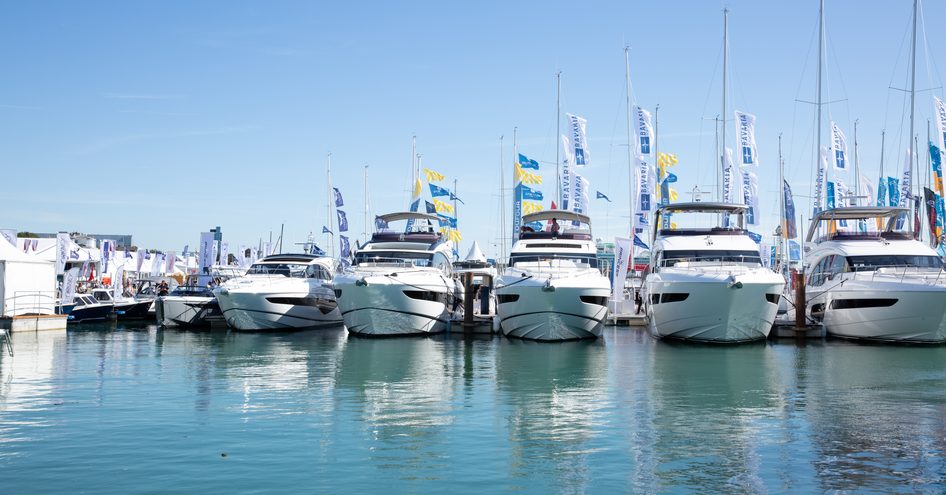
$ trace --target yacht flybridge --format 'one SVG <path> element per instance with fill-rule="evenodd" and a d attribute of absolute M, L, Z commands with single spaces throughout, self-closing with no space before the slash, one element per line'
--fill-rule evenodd
<path fill-rule="evenodd" d="M 656 337 L 719 343 L 735 343 L 765 339 L 771 330 L 785 282 L 782 276 L 763 267 L 758 246 L 744 229 L 745 205 L 703 202 L 669 204 L 658 208 L 654 220 L 654 241 L 651 253 L 651 270 L 644 282 L 649 331 Z M 661 222 L 669 215 L 680 221 L 698 219 L 704 225 L 708 218 L 714 227 L 660 229 Z"/>
<path fill-rule="evenodd" d="M 228 325 L 238 330 L 269 330 L 341 325 L 342 320 L 330 282 L 335 268 L 333 258 L 308 254 L 279 254 L 260 259 L 251 266 L 245 276 L 231 279 L 214 291 L 221 310 Z"/>
<path fill-rule="evenodd" d="M 589 217 L 574 212 L 558 210 L 548 210 L 523 216 L 521 225 L 528 225 L 534 222 L 552 222 L 550 231 L 534 231 L 526 227 L 513 247 L 508 266 L 496 282 L 497 314 L 502 332 L 508 336 L 543 341 L 559 341 L 599 337 L 607 316 L 607 302 L 611 291 L 610 280 L 598 270 L 596 256 L 597 250 L 591 234 Z"/>
<path fill-rule="evenodd" d="M 462 307 L 462 287 L 453 276 L 451 260 L 453 244 L 436 231 L 440 221 L 436 215 L 416 212 L 398 212 L 377 217 L 378 230 L 367 243 L 357 250 L 351 267 L 334 278 L 335 293 L 344 322 L 350 332 L 363 335 L 380 336 L 439 333 L 445 330 L 448 323 Z M 390 223 L 407 221 L 406 227 L 392 229 Z"/>
<path fill-rule="evenodd" d="M 822 321 L 828 335 L 846 338 L 909 343 L 946 343 L 946 274 L 942 261 L 934 250 L 914 238 L 912 212 L 909 208 L 887 207 L 840 207 L 819 212 L 812 220 L 806 242 L 815 244 L 807 255 L 806 308 L 811 317 Z"/>

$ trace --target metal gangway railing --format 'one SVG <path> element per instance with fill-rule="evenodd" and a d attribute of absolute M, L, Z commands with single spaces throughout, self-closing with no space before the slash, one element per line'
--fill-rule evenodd
<path fill-rule="evenodd" d="M 5 299 L 4 306 L 3 316 L 11 317 L 31 315 L 52 315 L 56 313 L 57 299 L 57 295 L 56 291 L 15 291 L 13 296 Z"/>

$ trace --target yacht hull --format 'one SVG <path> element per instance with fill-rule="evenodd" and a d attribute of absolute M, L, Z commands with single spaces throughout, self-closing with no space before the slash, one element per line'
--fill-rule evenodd
<path fill-rule="evenodd" d="M 217 301 L 228 325 L 237 330 L 281 330 L 333 326 L 341 325 L 343 321 L 332 291 L 323 287 L 313 293 L 285 292 L 253 292 L 237 290 L 221 290 L 217 292 Z"/>
<path fill-rule="evenodd" d="M 149 315 L 149 310 L 152 305 L 152 301 L 148 300 L 125 303 L 115 303 L 114 311 L 118 319 L 136 319 L 147 318 Z"/>
<path fill-rule="evenodd" d="M 225 324 L 224 319 L 219 306 L 215 298 L 209 297 L 165 296 L 158 298 L 155 302 L 155 312 L 158 323 L 167 327 L 207 327 Z"/>
<path fill-rule="evenodd" d="M 112 304 L 102 304 L 104 305 L 86 306 L 77 306 L 67 313 L 67 323 L 80 323 L 96 321 L 103 321 L 108 319 L 113 310 Z"/>
<path fill-rule="evenodd" d="M 651 274 L 646 283 L 646 298 L 649 331 L 653 337 L 712 343 L 739 343 L 766 339 L 771 331 L 778 309 L 777 297 L 782 293 L 784 282 L 778 274 L 768 272 L 754 277 L 722 275 L 692 274 Z"/>
<path fill-rule="evenodd" d="M 601 333 L 607 317 L 607 300 L 610 295 L 610 288 L 605 277 L 560 279 L 532 278 L 525 280 L 521 277 L 504 275 L 497 281 L 497 314 L 503 334 L 510 337 L 541 341 L 560 341 L 597 338 Z"/>
<path fill-rule="evenodd" d="M 389 336 L 433 334 L 443 332 L 453 316 L 454 310 L 462 298 L 454 281 L 438 275 L 413 275 L 399 273 L 395 276 L 381 275 L 360 275 L 356 273 L 336 277 L 334 284 L 339 308 L 346 327 L 353 334 L 369 336 Z"/>
<path fill-rule="evenodd" d="M 946 286 L 917 284 L 913 287 L 906 284 L 876 284 L 872 287 L 855 281 L 847 281 L 824 297 L 814 298 L 810 305 L 824 304 L 823 322 L 827 334 L 834 337 L 872 341 L 929 344 L 946 343 Z"/>

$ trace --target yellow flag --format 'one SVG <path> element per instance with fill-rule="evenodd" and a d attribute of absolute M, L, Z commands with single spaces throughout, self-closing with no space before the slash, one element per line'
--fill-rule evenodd
<path fill-rule="evenodd" d="M 457 243 L 462 240 L 462 236 L 460 231 L 448 228 L 449 227 L 441 227 L 440 230 L 444 237 L 453 242 Z"/>
<path fill-rule="evenodd" d="M 540 175 L 526 171 L 523 169 L 519 163 L 515 163 L 515 176 L 516 182 L 533 185 L 542 184 L 542 178 Z"/>
<path fill-rule="evenodd" d="M 419 199 L 422 193 L 422 183 L 420 179 L 418 178 L 415 182 L 413 192 L 413 200 Z"/>
<path fill-rule="evenodd" d="M 444 175 L 424 167 L 424 173 L 428 182 L 436 182 L 441 181 L 445 179 Z"/>
<path fill-rule="evenodd" d="M 678 227 L 677 223 L 675 222 L 670 222 L 670 227 L 672 230 L 676 230 Z"/>
<path fill-rule="evenodd" d="M 527 201 L 522 201 L 522 211 L 523 215 L 539 212 L 544 210 L 542 203 Z"/>
<path fill-rule="evenodd" d="M 436 211 L 442 213 L 454 213 L 454 207 L 448 203 L 437 199 L 432 199 L 435 206 Z"/>
<path fill-rule="evenodd" d="M 662 152 L 658 152 L 658 159 L 657 159 L 659 171 L 660 176 L 663 177 L 666 173 L 666 169 L 671 166 L 678 164 L 678 157 L 674 154 L 670 154 Z"/>
<path fill-rule="evenodd" d="M 669 198 L 671 202 L 676 202 L 679 196 L 678 192 L 674 189 L 673 188 L 669 188 Z"/>

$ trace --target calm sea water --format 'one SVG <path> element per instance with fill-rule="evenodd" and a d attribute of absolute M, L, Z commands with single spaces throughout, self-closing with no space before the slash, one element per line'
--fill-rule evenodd
<path fill-rule="evenodd" d="M 711 492 L 862 491 L 943 493 L 946 483 L 946 347 L 871 346 L 832 342 L 767 344 L 732 347 L 676 345 L 655 341 L 639 330 L 609 328 L 598 342 L 543 344 L 488 337 L 449 336 L 380 340 L 349 337 L 343 329 L 271 334 L 160 330 L 152 325 L 111 325 L 80 326 L 66 333 L 14 335 L 15 357 L 0 355 L 0 489 L 5 493 L 266 493 L 304 490 L 324 492 L 451 493 Z"/>

